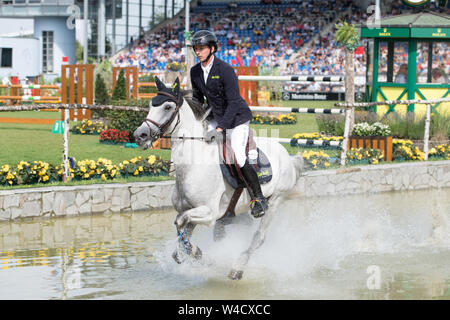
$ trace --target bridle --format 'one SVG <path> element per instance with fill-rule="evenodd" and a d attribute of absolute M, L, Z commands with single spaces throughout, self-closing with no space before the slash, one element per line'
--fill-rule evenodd
<path fill-rule="evenodd" d="M 180 119 L 179 110 L 182 105 L 183 100 L 181 94 L 180 94 L 178 98 L 171 94 L 163 91 L 159 91 L 158 94 L 166 95 L 167 96 L 172 99 L 176 103 L 176 107 L 170 118 L 165 122 L 162 124 L 157 123 L 157 122 L 147 118 L 143 121 L 148 125 L 150 131 L 150 135 L 155 139 L 160 138 L 171 124 L 175 118 L 177 116 L 177 120 L 175 125 L 173 129 L 170 133 L 169 135 L 171 135 L 180 122 Z M 150 123 L 157 127 L 158 131 L 153 131 L 149 123 Z"/>

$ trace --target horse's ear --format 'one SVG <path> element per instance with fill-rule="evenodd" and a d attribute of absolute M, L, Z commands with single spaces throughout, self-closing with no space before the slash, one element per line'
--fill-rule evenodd
<path fill-rule="evenodd" d="M 162 90 L 167 89 L 164 83 L 156 76 L 155 77 L 155 81 L 158 91 L 164 91 Z"/>
<path fill-rule="evenodd" d="M 179 96 L 180 90 L 180 82 L 178 76 L 172 86 L 172 93 L 177 97 Z"/>

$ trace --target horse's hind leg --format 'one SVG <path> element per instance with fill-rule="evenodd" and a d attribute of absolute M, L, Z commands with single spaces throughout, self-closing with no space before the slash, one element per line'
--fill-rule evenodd
<path fill-rule="evenodd" d="M 229 274 L 228 277 L 233 280 L 240 280 L 243 275 L 243 270 L 247 264 L 251 256 L 257 248 L 258 249 L 264 242 L 265 238 L 267 229 L 271 222 L 276 211 L 276 209 L 279 203 L 279 198 L 277 199 L 272 199 L 268 212 L 261 218 L 260 224 L 252 239 L 252 241 L 248 249 L 241 254 Z"/>
<path fill-rule="evenodd" d="M 243 188 L 236 188 L 230 200 L 230 202 L 227 208 L 223 217 L 217 220 L 213 230 L 214 241 L 218 241 L 222 240 L 225 236 L 225 226 L 232 223 L 233 218 L 236 216 L 235 213 L 235 208 L 238 201 L 243 191 Z"/>

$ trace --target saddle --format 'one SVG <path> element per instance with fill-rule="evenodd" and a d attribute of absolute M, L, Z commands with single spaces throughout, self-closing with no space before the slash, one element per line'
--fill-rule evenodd
<path fill-rule="evenodd" d="M 242 173 L 236 159 L 235 154 L 225 136 L 224 135 L 222 146 L 221 162 L 220 166 L 223 176 L 233 189 L 244 188 L 246 187 Z M 249 135 L 246 148 L 246 155 L 249 160 L 249 150 L 256 150 L 258 155 L 256 160 L 253 165 L 257 173 L 259 181 L 261 185 L 271 181 L 272 177 L 272 170 L 271 165 L 265 153 L 257 147 L 253 137 L 253 131 L 249 129 Z"/>
<path fill-rule="evenodd" d="M 236 159 L 235 154 L 232 149 L 230 144 L 227 140 L 224 131 L 222 146 L 218 146 L 221 148 L 220 156 L 221 160 L 220 168 L 225 179 L 234 190 L 231 200 L 223 216 L 218 219 L 223 224 L 229 223 L 229 218 L 235 217 L 235 207 L 246 185 L 241 171 Z M 252 130 L 249 130 L 249 135 L 246 147 L 246 155 L 248 160 L 249 158 L 248 154 L 250 150 L 256 150 L 258 155 L 256 160 L 253 165 L 257 171 L 258 179 L 261 185 L 271 181 L 272 177 L 272 167 L 265 153 L 257 147 L 253 138 L 253 134 Z M 220 229 L 220 224 L 218 224 L 218 225 Z"/>

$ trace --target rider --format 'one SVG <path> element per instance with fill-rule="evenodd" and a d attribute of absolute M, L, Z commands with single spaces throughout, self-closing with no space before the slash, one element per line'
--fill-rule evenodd
<path fill-rule="evenodd" d="M 203 104 L 205 96 L 214 118 L 207 122 L 209 126 L 213 126 L 220 135 L 224 130 L 236 157 L 237 162 L 243 175 L 251 197 L 251 212 L 254 217 L 260 217 L 265 214 L 268 207 L 268 203 L 262 192 L 256 171 L 252 165 L 248 162 L 246 155 L 246 147 L 249 134 L 249 124 L 252 117 L 251 111 L 244 99 L 240 96 L 238 84 L 238 79 L 233 69 L 230 65 L 214 56 L 218 49 L 217 37 L 211 32 L 207 30 L 200 30 L 193 35 L 192 44 L 195 53 L 200 62 L 191 68 L 190 74 L 193 92 L 193 97 Z"/>

